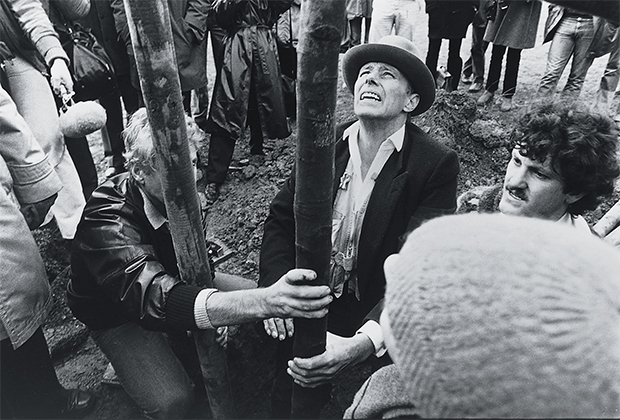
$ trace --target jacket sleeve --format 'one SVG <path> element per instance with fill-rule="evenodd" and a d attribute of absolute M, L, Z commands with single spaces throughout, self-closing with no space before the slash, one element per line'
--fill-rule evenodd
<path fill-rule="evenodd" d="M 18 112 L 16 107 L 7 92 L 0 88 L 0 138 L 0 155 L 6 163 L 12 179 L 14 193 L 20 204 L 27 204 L 39 202 L 55 194 L 62 188 L 60 180 L 49 163 L 47 155 L 43 151 L 23 118 Z"/>
<path fill-rule="evenodd" d="M 70 20 L 76 20 L 85 17 L 88 13 L 90 9 L 90 0 L 50 0 L 50 5 L 53 4 L 56 9 L 62 14 L 65 19 Z"/>
<path fill-rule="evenodd" d="M 210 4 L 208 0 L 193 0 L 189 1 L 187 10 L 185 16 L 185 21 L 189 27 L 197 41 L 201 42 L 205 39 L 207 32 L 207 20 Z"/>
<path fill-rule="evenodd" d="M 100 187 L 93 195 L 86 208 L 73 243 L 71 263 L 74 277 L 80 282 L 92 282 L 96 285 L 97 293 L 101 293 L 117 307 L 124 318 L 137 322 L 146 329 L 159 330 L 168 327 L 187 329 L 196 329 L 193 313 L 193 302 L 201 288 L 188 285 L 177 277 L 169 274 L 158 259 L 153 239 L 148 235 L 152 230 L 142 210 L 118 197 L 113 188 Z M 171 322 L 168 310 L 168 301 L 173 291 L 182 292 L 174 306 L 184 313 L 183 322 Z"/>
<path fill-rule="evenodd" d="M 28 38 L 36 48 L 44 59 L 47 65 L 50 66 L 53 60 L 59 57 L 68 63 L 69 59 L 62 47 L 57 34 L 44 9 L 40 1 L 36 0 L 3 0 L 8 2 L 14 15 L 18 21 L 21 28 Z"/>
<path fill-rule="evenodd" d="M 259 287 L 267 287 L 278 281 L 280 277 L 291 269 L 295 268 L 295 226 L 293 205 L 294 191 L 294 177 L 293 173 L 273 200 L 270 206 L 270 212 L 264 226 L 264 231 L 260 255 L 260 268 Z"/>
<path fill-rule="evenodd" d="M 423 197 L 409 221 L 407 231 L 400 239 L 400 245 L 402 246 L 408 234 L 419 226 L 425 221 L 437 217 L 454 213 L 456 209 L 456 201 L 457 179 L 460 170 L 457 155 L 453 150 L 448 150 L 438 162 L 433 171 L 425 186 L 423 193 Z"/>

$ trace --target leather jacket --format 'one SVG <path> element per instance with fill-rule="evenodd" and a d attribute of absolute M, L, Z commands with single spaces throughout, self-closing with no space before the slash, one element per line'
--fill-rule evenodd
<path fill-rule="evenodd" d="M 178 278 L 178 271 L 171 237 L 167 223 L 156 229 L 149 222 L 144 209 L 144 200 L 138 186 L 127 172 L 104 182 L 93 194 L 86 206 L 73 243 L 71 262 L 71 279 L 67 286 L 68 304 L 74 315 L 92 329 L 106 329 L 128 322 L 136 322 L 145 329 L 156 330 L 167 330 L 171 328 L 197 329 L 193 318 L 193 302 L 200 288 L 196 286 L 190 286 Z M 168 305 L 173 287 L 186 303 L 180 305 L 187 316 L 181 324 L 172 319 Z"/>

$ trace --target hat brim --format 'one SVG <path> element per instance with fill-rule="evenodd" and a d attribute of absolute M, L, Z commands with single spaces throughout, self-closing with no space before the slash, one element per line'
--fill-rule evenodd
<path fill-rule="evenodd" d="M 353 92 L 360 68 L 368 62 L 382 62 L 393 66 L 403 73 L 410 83 L 415 93 L 419 95 L 420 101 L 417 107 L 409 114 L 414 116 L 421 114 L 430 108 L 434 102 L 436 89 L 434 77 L 424 62 L 411 53 L 399 47 L 385 44 L 375 43 L 370 43 L 353 47 L 348 51 L 343 58 L 342 66 L 343 76 L 346 84 L 350 91 Z"/>

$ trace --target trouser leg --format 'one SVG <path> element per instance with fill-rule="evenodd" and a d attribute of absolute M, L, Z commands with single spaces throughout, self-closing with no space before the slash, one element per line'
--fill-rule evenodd
<path fill-rule="evenodd" d="M 519 68 L 520 63 L 521 49 L 508 48 L 506 68 L 503 87 L 503 96 L 508 98 L 512 98 L 516 90 L 517 81 Z"/>
<path fill-rule="evenodd" d="M 447 71 L 452 75 L 451 84 L 452 82 L 451 90 L 457 90 L 460 79 L 462 66 L 462 60 L 460 56 L 460 52 L 462 39 L 458 38 L 454 39 L 449 39 L 449 52 L 447 66 Z"/>
<path fill-rule="evenodd" d="M 172 350 L 164 334 L 160 332 L 148 331 L 133 323 L 128 323 L 111 329 L 93 331 L 91 335 L 96 343 L 112 364 L 125 390 L 141 409 L 148 418 L 182 418 L 187 414 L 193 403 L 194 397 L 193 385 L 181 363 Z"/>
<path fill-rule="evenodd" d="M 427 54 L 426 59 L 426 64 L 429 69 L 433 75 L 434 79 L 437 80 L 437 67 L 440 49 L 442 41 L 443 40 L 439 39 L 429 38 L 429 45 Z"/>
<path fill-rule="evenodd" d="M 79 138 L 71 138 L 65 137 L 65 144 L 77 171 L 82 185 L 82 190 L 85 200 L 88 200 L 98 185 L 98 177 L 97 172 L 87 140 L 85 137 Z"/>
<path fill-rule="evenodd" d="M 9 339 L 2 340 L 0 347 L 1 354 L 0 375 L 0 381 L 2 400 L 2 418 L 58 418 L 65 403 L 67 395 L 65 390 L 60 384 L 56 375 L 49 353 L 48 347 L 41 328 L 38 328 L 32 336 L 19 348 L 13 349 Z"/>
<path fill-rule="evenodd" d="M 500 76 L 504 54 L 506 50 L 506 47 L 501 45 L 493 44 L 492 54 L 489 69 L 486 85 L 486 90 L 493 93 L 498 89 Z"/>

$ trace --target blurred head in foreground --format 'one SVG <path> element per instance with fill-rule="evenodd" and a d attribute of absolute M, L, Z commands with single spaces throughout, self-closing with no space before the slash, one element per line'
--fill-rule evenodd
<path fill-rule="evenodd" d="M 620 410 L 620 252 L 594 237 L 583 237 L 569 227 L 543 220 L 528 218 L 509 218 L 499 214 L 470 214 L 434 219 L 413 232 L 399 253 L 391 256 L 384 262 L 387 281 L 386 302 L 381 321 L 389 352 L 403 380 L 404 392 L 423 417 L 616 417 Z"/>

